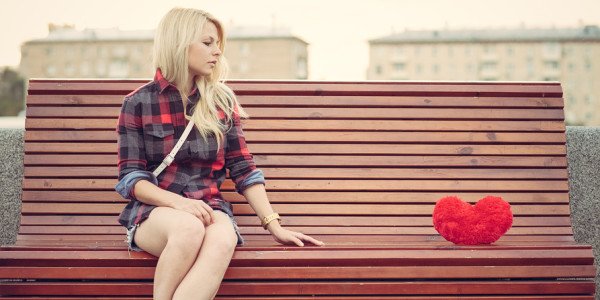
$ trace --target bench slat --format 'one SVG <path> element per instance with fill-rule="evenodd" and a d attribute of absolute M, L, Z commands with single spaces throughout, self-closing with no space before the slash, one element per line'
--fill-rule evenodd
<path fill-rule="evenodd" d="M 392 235 L 396 234 L 435 235 L 436 233 L 435 229 L 430 226 L 403 226 L 385 227 L 363 226 L 359 227 L 329 226 L 316 227 L 312 226 L 297 226 L 285 224 L 290 230 L 298 231 L 310 235 L 318 234 L 323 235 Z M 124 229 L 121 225 L 101 226 L 62 226 L 58 225 L 52 226 L 46 225 L 42 226 L 26 225 L 20 226 L 20 234 L 85 234 L 114 235 L 123 234 Z M 505 234 L 510 235 L 540 235 L 544 234 L 551 235 L 571 235 L 574 233 L 569 225 L 565 227 L 513 227 Z M 245 226 L 240 229 L 241 234 L 268 234 L 261 226 Z"/>
<path fill-rule="evenodd" d="M 314 119 L 318 120 L 325 119 L 371 119 L 375 120 L 382 119 L 390 120 L 401 119 L 446 119 L 498 120 L 564 120 L 563 108 L 553 109 L 529 109 L 525 108 L 521 109 L 458 108 L 373 108 L 366 110 L 362 108 L 329 108 L 325 110 L 321 108 L 287 108 L 283 111 L 279 108 L 256 108 L 250 107 L 246 109 L 252 119 Z M 120 107 L 94 107 L 92 112 L 89 107 L 66 106 L 64 107 L 32 107 L 27 110 L 27 117 L 38 118 L 42 117 L 46 118 L 50 117 L 65 118 L 80 117 L 84 115 L 94 118 L 113 118 L 118 115 L 121 109 Z"/>
<path fill-rule="evenodd" d="M 306 216 L 285 216 L 287 217 L 281 222 L 287 226 L 375 226 L 384 227 L 407 226 L 430 226 L 432 222 L 430 217 L 426 216 L 404 216 L 390 217 L 382 216 L 377 218 L 353 216 L 320 216 L 316 217 Z M 47 216 L 41 215 L 23 215 L 20 222 L 21 226 L 44 225 L 84 226 L 101 225 L 114 225 L 117 215 L 104 216 L 51 215 Z M 560 217 L 547 217 L 549 216 L 538 217 L 527 216 L 523 217 L 517 216 L 513 218 L 513 227 L 540 227 L 551 226 L 555 227 L 566 226 L 571 226 L 570 217 L 566 216 Z M 260 222 L 256 216 L 235 216 L 236 223 L 241 226 L 259 226 Z"/>
<path fill-rule="evenodd" d="M 261 130 L 261 131 L 245 131 L 246 141 L 250 143 L 263 142 L 288 142 L 305 143 L 310 142 L 323 144 L 328 143 L 366 143 L 399 144 L 415 143 L 432 144 L 492 144 L 496 145 L 515 144 L 550 144 L 565 145 L 565 135 L 561 133 L 534 133 L 524 132 L 520 133 L 502 132 L 448 132 L 441 135 L 436 132 L 358 132 L 336 131 L 287 132 Z M 82 124 L 79 128 L 76 123 L 71 124 L 71 120 L 49 120 L 43 119 L 31 124 L 30 128 L 25 135 L 26 142 L 45 141 L 49 142 L 53 141 L 68 142 L 72 141 L 107 142 L 116 143 L 117 137 L 114 130 L 83 131 L 80 129 L 86 129 L 87 124 Z M 55 121 L 53 129 L 61 129 L 60 131 L 42 130 L 37 129 L 49 128 L 51 121 Z M 72 127 L 68 128 L 70 123 Z"/>
<path fill-rule="evenodd" d="M 277 106 L 296 107 L 300 106 L 309 107 L 409 107 L 477 107 L 500 108 L 564 108 L 564 102 L 562 98 L 542 97 L 478 97 L 476 102 L 472 97 L 448 97 L 438 96 L 434 97 L 412 96 L 379 96 L 375 97 L 355 96 L 305 96 L 283 95 L 272 96 L 266 95 L 239 95 L 238 100 L 245 107 L 270 107 Z M 120 107 L 124 97 L 127 93 L 117 95 L 111 94 L 76 94 L 42 95 L 30 94 L 27 99 L 28 107 L 61 105 L 66 106 L 103 106 L 110 105 Z"/>
<path fill-rule="evenodd" d="M 282 166 L 293 167 L 304 166 L 317 167 L 315 166 L 332 167 L 342 166 L 349 167 L 423 167 L 427 168 L 436 167 L 468 167 L 472 168 L 485 167 L 497 167 L 501 168 L 514 167 L 538 168 L 542 167 L 555 168 L 565 168 L 567 160 L 565 156 L 556 157 L 552 156 L 531 156 L 527 157 L 513 156 L 423 156 L 391 156 L 373 155 L 369 156 L 349 155 L 340 156 L 320 155 L 254 155 L 255 162 L 261 167 Z M 24 160 L 25 166 L 48 164 L 52 161 L 52 165 L 114 165 L 116 160 L 115 155 L 83 154 L 30 154 L 31 148 L 27 143 L 25 147 L 26 153 Z M 51 148 L 53 144 L 46 144 L 46 148 Z"/>
<path fill-rule="evenodd" d="M 267 179 L 318 178 L 345 179 L 437 179 L 442 178 L 467 179 L 568 179 L 568 173 L 566 169 L 479 169 L 439 168 L 440 169 L 427 168 L 328 168 L 268 168 L 261 168 Z M 26 166 L 24 170 L 24 176 L 29 178 L 38 177 L 51 178 L 55 177 L 90 178 L 114 177 L 118 172 L 117 166 L 107 167 L 64 167 L 48 166 L 42 167 Z"/>
<path fill-rule="evenodd" d="M 371 282 L 367 281 L 333 282 L 308 282 L 304 281 L 280 283 L 270 282 L 244 283 L 237 283 L 224 281 L 219 290 L 220 295 L 292 295 L 339 295 L 341 290 L 348 294 L 363 295 L 388 295 L 401 294 L 407 291 L 416 291 L 412 294 L 427 295 L 478 295 L 490 293 L 498 295 L 509 294 L 530 294 L 573 295 L 592 294 L 594 287 L 593 283 L 573 281 L 563 282 L 544 281 L 500 282 L 477 281 L 469 282 L 454 281 L 408 282 Z M 6 294 L 46 295 L 68 295 L 72 294 L 85 295 L 104 295 L 115 293 L 122 295 L 148 295 L 152 293 L 152 283 L 146 282 L 114 283 L 108 282 L 100 283 L 31 283 L 26 286 L 16 283 L 5 284 Z"/>
<path fill-rule="evenodd" d="M 526 261 L 530 265 L 587 265 L 594 261 L 590 255 L 592 251 L 591 247 L 573 247 L 569 249 L 505 249 L 481 248 L 477 251 L 455 247 L 448 249 L 370 249 L 360 250 L 330 249 L 313 246 L 307 248 L 289 247 L 288 251 L 270 250 L 235 251 L 230 265 L 234 267 L 253 267 L 259 262 L 261 266 L 422 266 L 433 266 L 437 265 L 448 266 L 458 266 L 473 265 L 477 266 L 500 265 L 518 265 Z M 20 263 L 34 264 L 40 266 L 55 266 L 67 263 L 76 266 L 143 266 L 152 266 L 157 258 L 147 253 L 115 251 L 12 251 L 8 252 L 1 251 L 0 256 L 3 259 L 10 256 L 11 260 L 3 262 L 2 266 L 9 266 Z"/>
<path fill-rule="evenodd" d="M 281 94 L 306 95 L 370 95 L 374 96 L 381 95 L 407 95 L 470 96 L 500 96 L 527 97 L 562 97 L 562 90 L 559 83 L 534 83 L 528 82 L 524 83 L 514 82 L 507 83 L 469 82 L 460 83 L 454 82 L 384 82 L 370 81 L 368 85 L 363 82 L 289 81 L 279 81 L 275 84 L 267 81 L 227 81 L 228 86 L 240 95 L 277 95 Z M 84 90 L 88 94 L 127 94 L 149 81 L 145 80 L 104 80 L 102 86 L 91 80 L 50 81 L 52 80 L 30 80 L 28 89 L 30 94 L 38 94 L 42 93 L 53 94 L 81 94 Z"/>
<path fill-rule="evenodd" d="M 550 265 L 546 266 L 453 266 L 408 266 L 372 268 L 368 267 L 287 267 L 283 268 L 273 267 L 233 267 L 227 270 L 224 280 L 270 279 L 274 280 L 286 277 L 292 279 L 304 279 L 308 277 L 315 280 L 320 279 L 337 279 L 341 278 L 350 279 L 416 279 L 445 278 L 449 279 L 468 278 L 553 278 L 566 276 L 591 278 L 595 276 L 595 269 L 591 266 L 563 266 Z M 4 267 L 0 269 L 0 277 L 6 278 L 55 279 L 127 279 L 131 280 L 142 279 L 153 279 L 155 267 L 140 267 L 136 268 L 122 267 L 75 267 L 66 272 L 61 267 L 40 267 L 36 266 L 23 268 L 13 267 Z"/>
<path fill-rule="evenodd" d="M 473 297 L 467 296 L 461 296 L 461 299 L 475 299 L 498 300 L 545 300 L 550 299 L 559 300 L 594 300 L 594 296 L 569 295 L 565 296 L 546 295 L 542 296 L 521 295 L 501 296 L 486 296 L 478 295 Z M 381 299 L 392 300 L 456 300 L 456 296 L 391 296 L 387 295 Z M 320 296 L 318 300 L 342 300 L 346 299 L 359 300 L 373 300 L 372 296 Z M 153 298 L 140 296 L 136 297 L 114 297 L 107 298 L 99 296 L 86 297 L 80 296 L 76 299 L 83 299 L 110 300 L 116 299 L 127 300 L 150 300 Z M 310 296 L 269 296 L 268 300 L 313 300 L 317 298 Z M 28 299 L 74 300 L 70 297 L 67 298 L 58 296 L 54 297 L 50 296 L 30 298 L 31 297 L 15 297 L 5 298 L 0 296 L 0 299 L 23 300 Z M 218 296 L 214 299 L 223 300 L 261 300 L 265 299 L 264 297 L 232 296 Z"/>
<path fill-rule="evenodd" d="M 100 247 L 108 242 L 111 245 L 119 245 L 119 249 L 126 249 L 123 234 L 117 236 L 111 235 L 99 235 L 91 237 L 88 235 L 39 235 L 19 235 L 17 238 L 17 245 L 21 246 L 36 247 L 42 245 L 54 245 L 59 247 L 68 248 L 72 246 L 87 247 Z M 380 235 L 376 236 L 354 235 L 337 236 L 333 235 L 313 235 L 314 238 L 319 239 L 327 238 L 328 244 L 337 245 L 394 245 L 412 243 L 437 245 L 439 247 L 443 248 L 448 246 L 448 242 L 438 235 Z M 553 246 L 560 246 L 566 244 L 570 245 L 575 243 L 574 239 L 572 235 L 532 235 L 528 236 L 503 236 L 493 245 L 500 245 L 504 243 L 511 245 L 529 245 L 533 243 L 547 243 Z M 245 235 L 245 241 L 250 245 L 257 243 L 280 247 L 270 236 L 264 235 Z"/>
<path fill-rule="evenodd" d="M 493 191 L 497 193 L 504 191 L 568 191 L 568 184 L 566 180 L 440 180 L 390 180 L 386 179 L 378 180 L 349 180 L 305 179 L 284 180 L 280 179 L 270 179 L 268 185 L 269 189 L 274 191 L 281 190 L 343 190 L 347 191 L 358 190 L 365 191 L 369 190 L 384 191 L 420 190 L 425 191 Z M 23 182 L 23 189 L 76 189 L 81 190 L 100 189 L 113 190 L 117 183 L 117 179 L 61 179 L 53 178 L 41 179 L 25 178 Z M 221 190 L 231 191 L 234 189 L 234 184 L 230 181 L 222 183 Z"/>
<path fill-rule="evenodd" d="M 534 120 L 512 121 L 487 121 L 451 120 L 447 121 L 443 120 L 355 120 L 351 122 L 344 120 L 317 120 L 319 121 L 301 119 L 293 120 L 259 120 L 249 119 L 243 121 L 245 130 L 268 130 L 325 131 L 399 131 L 473 131 L 485 132 L 489 131 L 506 132 L 522 131 L 527 132 L 564 132 L 566 128 L 563 121 Z M 65 125 L 61 128 L 89 128 L 114 130 L 117 124 L 116 119 L 59 119 L 54 121 Z M 26 130 L 30 129 L 29 124 L 37 121 L 28 117 L 25 121 Z M 47 125 L 45 128 L 55 128 Z"/>
<path fill-rule="evenodd" d="M 380 155 L 523 155 L 564 155 L 567 148 L 563 145 L 401 145 L 376 144 L 372 145 L 358 144 L 327 144 L 305 143 L 284 144 L 258 143 L 248 143 L 248 147 L 250 148 L 254 155 L 275 154 L 282 154 L 291 153 L 291 149 L 295 149 L 295 154 L 330 154 L 337 155 L 341 154 Z M 46 144 L 46 150 L 43 143 L 37 143 L 38 151 L 51 152 L 91 152 L 95 147 L 100 152 L 113 152 L 118 146 L 114 143 L 88 143 L 86 147 L 72 148 L 78 143 L 54 143 L 50 145 Z M 36 151 L 31 148 L 37 144 L 30 144 L 28 151 Z M 61 132 L 60 135 L 69 135 Z"/>
<path fill-rule="evenodd" d="M 375 199 L 379 203 L 394 203 L 401 199 L 408 203 L 433 203 L 449 194 L 442 192 L 435 193 L 431 192 L 363 192 L 359 191 L 353 192 L 317 192 L 295 191 L 293 193 L 272 191 L 269 195 L 270 202 L 279 203 L 304 203 L 313 199 L 318 199 L 323 203 L 369 202 Z M 48 190 L 40 191 L 24 190 L 22 196 L 23 202 L 87 202 L 102 202 L 125 203 L 128 202 L 114 191 L 64 191 Z M 568 193 L 562 192 L 550 193 L 546 192 L 536 193 L 512 193 L 506 192 L 502 194 L 510 203 L 536 203 L 540 204 L 561 203 L 568 203 Z M 486 192 L 459 192 L 453 194 L 468 202 L 474 202 L 488 195 Z M 247 202 L 244 197 L 234 192 L 225 192 L 221 193 L 224 198 L 232 202 L 243 203 Z"/>
<path fill-rule="evenodd" d="M 363 215 L 383 216 L 388 215 L 413 215 L 430 216 L 433 211 L 434 205 L 420 205 L 400 204 L 396 205 L 380 204 L 347 204 L 343 205 L 335 204 L 314 204 L 310 206 L 299 204 L 281 204 L 275 203 L 272 207 L 282 215 Z M 117 214 L 121 212 L 124 204 L 86 203 L 29 203 L 23 203 L 22 209 L 23 213 L 34 214 Z M 534 215 L 569 216 L 569 205 L 512 205 L 511 209 L 514 215 Z M 254 215 L 253 211 L 249 204 L 233 204 L 233 208 L 236 214 L 245 215 Z"/>

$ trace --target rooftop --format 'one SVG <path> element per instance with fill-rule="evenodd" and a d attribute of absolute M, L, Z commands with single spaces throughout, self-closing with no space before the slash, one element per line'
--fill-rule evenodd
<path fill-rule="evenodd" d="M 574 40 L 583 41 L 600 41 L 600 27 L 593 25 L 589 25 L 576 28 L 533 28 L 529 29 L 523 28 L 501 29 L 456 30 L 438 30 L 416 31 L 410 30 L 370 40 L 368 42 L 372 44 L 385 43 L 395 43 L 399 42 L 410 43 L 454 42 L 485 42 L 508 41 L 520 41 L 524 42 L 535 41 L 570 41 Z"/>
<path fill-rule="evenodd" d="M 56 42 L 109 41 L 152 41 L 154 37 L 154 30 L 121 30 L 117 28 L 106 28 L 77 30 L 71 25 L 59 25 L 49 24 L 49 33 L 47 37 L 27 41 L 27 43 Z M 276 38 L 286 38 L 297 39 L 304 43 L 305 41 L 292 34 L 288 28 L 276 28 L 252 26 L 254 27 L 233 27 L 226 31 L 228 39 L 253 39 Z"/>

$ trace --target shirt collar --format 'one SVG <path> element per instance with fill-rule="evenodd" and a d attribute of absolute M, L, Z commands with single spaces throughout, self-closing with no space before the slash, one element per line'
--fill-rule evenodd
<path fill-rule="evenodd" d="M 157 69 L 154 77 L 154 81 L 157 82 L 160 88 L 160 93 L 161 93 L 167 88 L 170 86 L 176 87 L 175 86 L 165 79 L 160 69 Z"/>
<path fill-rule="evenodd" d="M 157 82 L 160 88 L 160 93 L 163 93 L 168 87 L 172 87 L 176 89 L 176 86 L 174 85 L 164 78 L 160 69 L 157 69 L 155 74 L 154 81 Z M 195 85 L 193 90 L 192 91 L 188 96 L 189 97 L 197 93 L 198 89 L 196 85 Z"/>

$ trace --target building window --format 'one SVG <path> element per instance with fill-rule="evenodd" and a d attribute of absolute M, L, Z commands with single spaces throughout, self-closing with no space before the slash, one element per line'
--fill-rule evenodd
<path fill-rule="evenodd" d="M 395 48 L 395 54 L 396 56 L 400 56 L 400 57 L 404 55 L 404 48 L 402 46 L 398 46 L 396 47 Z"/>
<path fill-rule="evenodd" d="M 592 64 L 590 59 L 588 58 L 586 58 L 585 61 L 585 67 L 587 71 L 590 71 L 592 68 Z"/>
<path fill-rule="evenodd" d="M 73 76 L 75 72 L 75 67 L 73 63 L 69 62 L 67 62 L 65 66 L 65 74 L 68 76 Z"/>
<path fill-rule="evenodd" d="M 249 69 L 249 66 L 247 62 L 245 61 L 243 61 L 239 63 L 239 72 L 242 73 L 247 73 Z"/>
<path fill-rule="evenodd" d="M 56 75 L 57 71 L 56 66 L 52 65 L 48 65 L 46 68 L 46 75 L 49 77 L 54 77 Z"/>
<path fill-rule="evenodd" d="M 239 48 L 241 56 L 246 57 L 248 56 L 250 51 L 250 47 L 248 43 L 246 42 L 244 42 L 240 44 L 240 48 Z"/>
<path fill-rule="evenodd" d="M 529 78 L 532 78 L 534 76 L 535 68 L 534 70 L 534 65 L 532 60 L 528 59 L 527 64 L 526 62 L 527 73 Z"/>
<path fill-rule="evenodd" d="M 569 71 L 573 72 L 574 70 L 575 72 L 576 66 L 574 63 L 569 63 Z"/>
<path fill-rule="evenodd" d="M 421 74 L 422 73 L 422 69 L 423 69 L 421 64 L 417 64 L 416 67 L 416 72 L 417 74 Z"/>
<path fill-rule="evenodd" d="M 122 58 L 126 57 L 127 55 L 127 49 L 123 46 L 117 46 L 112 49 L 112 53 L 113 57 Z"/>
<path fill-rule="evenodd" d="M 107 51 L 105 47 L 103 46 L 98 46 L 97 49 L 97 53 L 98 57 L 106 57 Z"/>
<path fill-rule="evenodd" d="M 507 52 L 508 56 L 511 56 L 511 58 L 514 54 L 514 50 L 512 46 L 508 46 L 507 48 Z"/>
<path fill-rule="evenodd" d="M 378 75 L 382 74 L 382 67 L 381 65 L 377 65 L 375 68 L 375 73 Z"/>
<path fill-rule="evenodd" d="M 51 56 L 54 54 L 54 48 L 52 47 L 47 47 L 46 50 L 46 55 Z"/>
<path fill-rule="evenodd" d="M 543 54 L 547 56 L 555 58 L 559 58 L 561 49 L 560 48 L 560 44 L 556 42 L 547 42 L 549 43 L 544 43 L 543 48 Z"/>
<path fill-rule="evenodd" d="M 415 46 L 414 49 L 415 56 L 419 56 L 420 52 L 421 48 L 420 50 L 420 46 Z"/>
<path fill-rule="evenodd" d="M 297 60 L 297 69 L 296 74 L 298 79 L 307 79 L 307 59 L 304 57 L 298 57 Z"/>
<path fill-rule="evenodd" d="M 116 78 L 121 78 L 128 77 L 129 73 L 129 65 L 127 60 L 125 59 L 120 58 L 118 59 L 113 59 L 110 64 L 109 67 L 109 77 Z"/>
<path fill-rule="evenodd" d="M 555 61 L 548 61 L 550 62 L 545 62 L 545 65 L 546 69 L 554 70 L 558 70 L 559 68 L 559 62 Z"/>
<path fill-rule="evenodd" d="M 431 53 L 433 57 L 436 57 L 437 55 L 437 47 L 438 46 L 435 45 L 431 46 Z"/>
<path fill-rule="evenodd" d="M 98 61 L 96 64 L 96 76 L 101 77 L 105 77 L 106 75 L 106 65 L 104 61 Z"/>
<path fill-rule="evenodd" d="M 403 63 L 394 63 L 393 66 L 395 71 L 397 72 L 401 72 L 405 71 L 405 66 L 407 66 Z"/>
<path fill-rule="evenodd" d="M 438 64 L 434 64 L 432 68 L 432 70 L 434 74 L 438 74 L 438 73 L 440 69 L 439 65 Z"/>
<path fill-rule="evenodd" d="M 89 62 L 85 61 L 80 65 L 80 74 L 85 77 L 88 77 L 90 74 L 90 66 Z"/>

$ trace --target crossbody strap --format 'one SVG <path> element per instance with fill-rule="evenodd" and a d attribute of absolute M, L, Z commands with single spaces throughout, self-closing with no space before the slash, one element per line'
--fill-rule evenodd
<path fill-rule="evenodd" d="M 177 143 L 172 150 L 164 159 L 161 163 L 153 172 L 154 176 L 156 177 L 168 166 L 172 163 L 176 154 L 186 140 L 194 124 L 193 120 L 190 120 L 184 132 Z"/>

